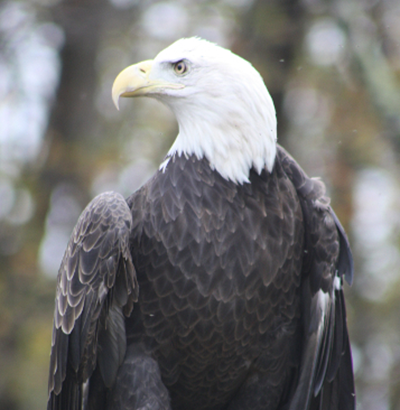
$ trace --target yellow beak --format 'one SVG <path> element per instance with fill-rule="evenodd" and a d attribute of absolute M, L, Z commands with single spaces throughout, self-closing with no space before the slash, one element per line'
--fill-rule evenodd
<path fill-rule="evenodd" d="M 119 109 L 119 97 L 134 97 L 160 93 L 165 89 L 181 89 L 185 86 L 181 84 L 170 83 L 160 79 L 150 78 L 153 65 L 153 60 L 147 60 L 130 66 L 121 71 L 116 78 L 113 84 L 112 91 L 112 99 L 117 109 Z"/>

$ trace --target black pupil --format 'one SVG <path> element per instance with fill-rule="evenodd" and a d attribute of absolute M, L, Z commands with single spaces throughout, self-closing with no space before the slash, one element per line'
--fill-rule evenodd
<path fill-rule="evenodd" d="M 177 70 L 178 72 L 182 72 L 184 71 L 184 67 L 185 67 L 183 63 L 178 63 L 177 66 Z"/>

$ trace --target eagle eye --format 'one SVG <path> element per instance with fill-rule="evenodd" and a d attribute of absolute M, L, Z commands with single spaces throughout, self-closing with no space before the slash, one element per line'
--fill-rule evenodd
<path fill-rule="evenodd" d="M 174 70 L 176 74 L 181 75 L 188 71 L 186 70 L 188 69 L 187 65 L 184 60 L 181 60 L 173 64 Z"/>

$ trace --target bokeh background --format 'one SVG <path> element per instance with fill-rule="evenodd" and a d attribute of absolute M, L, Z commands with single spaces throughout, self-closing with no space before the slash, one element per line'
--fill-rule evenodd
<path fill-rule="evenodd" d="M 400 84 L 400 2 L 396 0 L 190 0 L 166 1 L 136 0 L 2 0 L 0 4 L 0 409 L 5 410 L 44 410 L 47 397 L 47 377 L 56 275 L 68 238 L 81 211 L 94 195 L 110 189 L 129 195 L 155 171 L 177 133 L 177 125 L 169 110 L 151 99 L 123 100 L 119 113 L 112 104 L 110 94 L 113 78 L 127 65 L 150 58 L 179 37 L 197 35 L 226 46 L 250 61 L 261 72 L 277 106 L 279 143 L 286 147 L 311 176 L 321 176 L 325 181 L 335 209 L 350 237 L 355 258 L 356 275 L 352 288 L 346 287 L 348 314 L 357 384 L 358 410 L 400 409 Z"/>

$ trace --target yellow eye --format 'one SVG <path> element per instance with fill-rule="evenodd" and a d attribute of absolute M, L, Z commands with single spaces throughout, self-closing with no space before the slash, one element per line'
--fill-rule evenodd
<path fill-rule="evenodd" d="M 174 70 L 176 74 L 180 75 L 184 74 L 187 70 L 187 66 L 185 62 L 182 60 L 177 62 L 174 65 Z"/>

